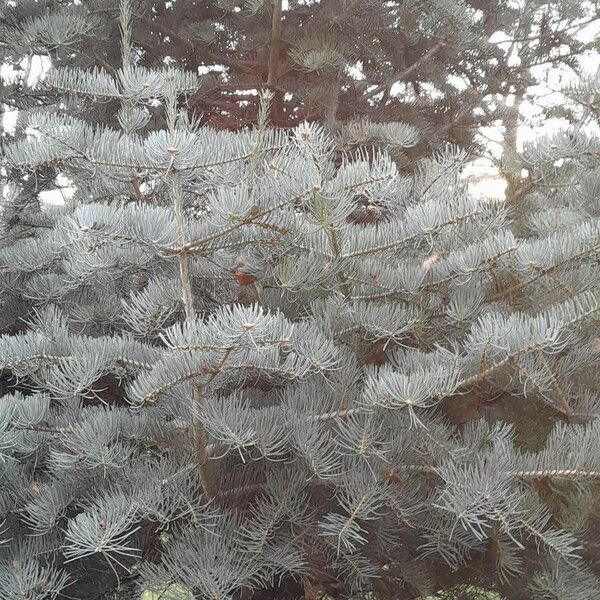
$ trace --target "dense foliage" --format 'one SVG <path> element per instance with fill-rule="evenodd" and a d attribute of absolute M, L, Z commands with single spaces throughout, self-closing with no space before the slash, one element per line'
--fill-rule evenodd
<path fill-rule="evenodd" d="M 172 68 L 149 68 L 136 58 L 137 3 L 123 0 L 117 20 L 102 25 L 119 32 L 123 44 L 110 69 L 52 68 L 43 85 L 49 109 L 24 110 L 22 128 L 2 149 L 7 184 L 1 217 L 6 231 L 17 214 L 19 232 L 0 247 L 0 302 L 17 325 L 0 338 L 0 363 L 6 388 L 0 401 L 0 597 L 9 599 L 92 598 L 109 591 L 156 600 L 297 598 L 412 598 L 439 593 L 453 598 L 492 591 L 509 598 L 596 598 L 600 592 L 596 539 L 600 453 L 598 442 L 600 277 L 599 142 L 581 125 L 524 149 L 519 166 L 526 170 L 513 203 L 473 197 L 461 173 L 469 155 L 453 144 L 428 146 L 429 129 L 413 121 L 354 125 L 357 138 L 350 144 L 347 130 L 306 121 L 289 128 L 272 127 L 283 109 L 276 90 L 262 92 L 254 125 L 232 131 L 207 124 L 189 109 L 204 84 L 198 73 Z M 74 195 L 58 206 L 30 205 L 37 173 L 59 172 L 75 185 Z M 567 92 L 585 111 L 582 125 L 598 117 L 598 82 L 593 80 Z M 89 33 L 89 13 L 70 21 L 72 32 Z M 118 109 L 114 117 L 99 118 L 108 105 Z M 419 144 L 430 152 L 410 154 Z"/>

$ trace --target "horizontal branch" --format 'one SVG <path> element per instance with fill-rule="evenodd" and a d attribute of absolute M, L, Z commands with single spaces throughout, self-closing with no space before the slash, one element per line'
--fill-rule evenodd
<path fill-rule="evenodd" d="M 243 219 L 238 223 L 223 228 L 218 231 L 196 240 L 188 242 L 179 246 L 169 246 L 166 250 L 173 254 L 179 254 L 184 252 L 188 254 L 198 252 L 201 247 L 214 240 L 229 234 L 247 225 L 258 225 L 257 221 L 288 205 L 301 199 L 313 191 L 309 190 L 290 199 L 281 202 L 275 206 L 259 211 L 255 214 Z"/>
<path fill-rule="evenodd" d="M 575 478 L 600 479 L 600 471 L 581 469 L 543 469 L 541 470 L 527 470 L 514 472 L 514 476 L 519 478 L 526 479 L 549 478 L 560 478 L 571 479 Z"/>
<path fill-rule="evenodd" d="M 482 210 L 477 210 L 460 216 L 445 222 L 441 224 L 433 230 L 416 233 L 398 240 L 370 248 L 366 250 L 362 250 L 344 254 L 339 257 L 344 259 L 370 255 L 392 249 L 420 238 L 425 235 L 430 235 L 437 232 L 446 227 L 454 225 L 484 213 Z"/>
<path fill-rule="evenodd" d="M 488 298 L 488 302 L 494 302 L 503 299 L 517 291 L 537 281 L 541 278 L 552 273 L 561 267 L 571 262 L 581 259 L 587 255 L 600 250 L 600 244 L 592 246 L 549 267 L 539 269 L 533 277 L 509 287 Z"/>

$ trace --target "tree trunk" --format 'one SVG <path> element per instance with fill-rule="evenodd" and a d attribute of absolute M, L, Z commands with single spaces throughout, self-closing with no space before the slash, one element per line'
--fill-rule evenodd
<path fill-rule="evenodd" d="M 283 110 L 283 94 L 280 89 L 276 89 L 279 75 L 280 51 L 282 16 L 282 0 L 273 0 L 273 7 L 270 46 L 269 51 L 267 85 L 275 93 L 271 105 L 270 121 L 277 126 Z"/>
<path fill-rule="evenodd" d="M 515 160 L 518 153 L 519 108 L 523 102 L 525 91 L 524 86 L 519 86 L 514 95 L 514 102 L 511 112 L 504 121 L 505 130 L 501 163 L 502 174 L 507 182 L 505 194 L 507 205 L 512 207 L 517 199 L 522 183 L 520 170 L 514 166 Z"/>

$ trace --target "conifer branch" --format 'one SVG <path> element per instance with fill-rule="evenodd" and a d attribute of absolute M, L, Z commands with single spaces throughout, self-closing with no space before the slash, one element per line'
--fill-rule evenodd
<path fill-rule="evenodd" d="M 236 224 L 223 228 L 218 231 L 200 238 L 176 247 L 169 247 L 169 251 L 175 254 L 184 253 L 188 254 L 201 252 L 204 246 L 215 240 L 225 236 L 243 227 L 250 225 L 259 225 L 258 220 L 270 215 L 275 212 L 300 200 L 312 192 L 312 190 L 297 195 L 290 199 L 283 201 L 272 207 L 260 210 L 256 213 L 242 219 Z"/>
<path fill-rule="evenodd" d="M 583 469 L 544 469 L 540 470 L 530 470 L 518 471 L 514 473 L 515 477 L 526 479 L 556 478 L 559 479 L 575 479 L 579 478 L 590 479 L 600 479 L 600 471 Z"/>
<path fill-rule="evenodd" d="M 487 298 L 489 302 L 495 302 L 501 300 L 534 283 L 543 277 L 552 273 L 558 269 L 570 263 L 581 259 L 590 254 L 600 251 L 600 245 L 596 244 L 583 249 L 579 252 L 566 258 L 559 262 L 554 264 L 549 267 L 536 269 L 536 274 L 526 280 L 517 283 Z"/>
<path fill-rule="evenodd" d="M 361 257 L 387 251 L 410 243 L 426 235 L 430 235 L 438 232 L 447 227 L 450 227 L 478 216 L 482 214 L 483 210 L 475 210 L 453 218 L 441 224 L 433 230 L 425 232 L 421 232 L 409 235 L 397 240 L 363 250 L 346 253 L 340 256 L 344 259 Z"/>

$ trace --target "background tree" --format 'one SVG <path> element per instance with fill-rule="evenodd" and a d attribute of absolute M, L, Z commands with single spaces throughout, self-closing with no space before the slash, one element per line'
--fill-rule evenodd
<path fill-rule="evenodd" d="M 561 89 L 548 89 L 548 79 L 557 79 L 556 74 L 574 73 L 578 77 L 583 75 L 586 62 L 595 60 L 593 52 L 598 50 L 598 43 L 594 36 L 589 42 L 582 39 L 582 32 L 597 25 L 599 19 L 597 6 L 580 2 L 550 2 L 525 0 L 516 4 L 512 10 L 512 18 L 504 20 L 504 25 L 495 35 L 504 54 L 500 62 L 500 67 L 508 92 L 500 101 L 506 108 L 498 123 L 504 131 L 500 161 L 500 169 L 507 181 L 506 197 L 508 202 L 515 203 L 524 190 L 518 163 L 519 146 L 518 142 L 519 128 L 528 121 L 520 114 L 527 105 L 536 107 L 538 113 L 537 119 L 540 124 L 557 116 L 572 122 L 578 120 L 580 116 L 565 110 L 564 102 L 548 103 L 543 96 L 555 91 L 554 98 Z"/>
<path fill-rule="evenodd" d="M 166 60 L 193 71 L 199 68 L 212 76 L 203 78 L 203 87 L 192 100 L 195 109 L 201 111 L 206 119 L 220 127 L 233 128 L 255 122 L 258 108 L 256 90 L 268 86 L 276 92 L 274 120 L 280 125 L 293 125 L 305 120 L 348 121 L 365 117 L 377 121 L 421 122 L 436 137 L 436 126 L 446 127 L 439 141 L 467 135 L 467 131 L 451 131 L 457 106 L 470 106 L 484 87 L 490 94 L 492 79 L 486 76 L 492 66 L 489 59 L 502 54 L 487 42 L 488 33 L 481 10 L 468 4 L 454 3 L 306 2 L 291 2 L 282 7 L 281 2 L 208 2 L 198 6 L 191 0 L 169 3 L 140 0 L 135 3 L 136 25 L 132 31 L 137 63 L 154 67 Z M 20 6 L 5 9 L 6 41 L 13 63 L 33 50 L 50 55 L 54 64 L 98 65 L 110 71 L 118 67 L 119 52 L 114 43 L 118 31 L 115 18 L 117 2 L 86 2 L 84 7 L 67 2 L 60 3 L 62 13 L 76 15 L 66 38 L 45 33 L 51 24 L 39 2 L 27 2 Z M 458 90 L 449 80 L 450 76 L 469 78 L 470 90 Z M 409 87 L 403 98 L 392 94 L 392 87 L 403 82 Z M 83 25 L 76 19 L 85 14 L 92 19 L 93 26 Z M 504 8 L 499 4 L 491 8 L 497 18 Z"/>

